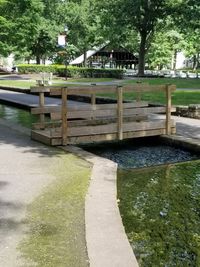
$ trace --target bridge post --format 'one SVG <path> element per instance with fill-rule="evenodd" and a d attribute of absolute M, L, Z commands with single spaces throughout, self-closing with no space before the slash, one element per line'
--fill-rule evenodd
<path fill-rule="evenodd" d="M 45 101 L 44 92 L 40 92 L 39 95 L 39 107 L 42 108 L 44 107 L 45 103 Z M 45 128 L 44 124 L 45 120 L 45 115 L 44 114 L 40 114 L 40 118 L 41 128 L 44 129 Z"/>
<path fill-rule="evenodd" d="M 167 135 L 171 135 L 171 85 L 167 84 L 169 85 L 166 85 L 166 133 Z"/>
<path fill-rule="evenodd" d="M 67 145 L 67 88 L 65 87 L 61 89 L 62 93 L 62 145 Z"/>
<path fill-rule="evenodd" d="M 123 87 L 119 86 L 117 88 L 117 112 L 118 128 L 118 138 L 119 140 L 123 140 Z"/>

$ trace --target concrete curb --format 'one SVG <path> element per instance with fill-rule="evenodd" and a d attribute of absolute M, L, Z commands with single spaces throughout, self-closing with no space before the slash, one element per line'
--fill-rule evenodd
<path fill-rule="evenodd" d="M 172 145 L 184 148 L 190 150 L 194 152 L 200 153 L 200 141 L 197 139 L 195 139 L 187 137 L 175 135 L 167 136 L 169 135 L 162 135 L 164 136 L 160 136 L 160 139 L 166 143 L 170 145 Z"/>
<path fill-rule="evenodd" d="M 85 212 L 86 234 L 87 249 L 90 265 L 90 267 L 138 267 L 138 264 L 128 240 L 123 226 L 117 203 L 117 189 L 116 182 L 117 164 L 109 160 L 96 156 L 77 147 L 69 146 L 62 149 L 74 153 L 93 164 L 92 174 L 89 189 L 86 198 Z"/>

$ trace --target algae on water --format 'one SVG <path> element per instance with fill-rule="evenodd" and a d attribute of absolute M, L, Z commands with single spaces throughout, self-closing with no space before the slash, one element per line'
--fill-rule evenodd
<path fill-rule="evenodd" d="M 191 162 L 133 170 L 119 170 L 118 175 L 118 197 L 120 201 L 119 205 L 126 232 L 141 267 L 160 267 L 187 266 L 200 267 L 200 160 Z"/>

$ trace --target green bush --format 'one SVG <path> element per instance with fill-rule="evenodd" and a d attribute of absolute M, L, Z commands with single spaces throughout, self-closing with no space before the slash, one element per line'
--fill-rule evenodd
<path fill-rule="evenodd" d="M 46 66 L 46 65 L 28 64 L 21 64 L 17 65 L 19 73 L 24 74 L 34 73 L 45 72 L 51 72 L 55 73 L 55 72 L 57 68 L 57 66 L 55 65 L 50 65 Z"/>
<path fill-rule="evenodd" d="M 24 74 L 34 73 L 45 72 L 51 72 L 56 75 L 63 77 L 67 75 L 67 77 L 78 78 L 122 78 L 123 74 L 124 71 L 120 69 L 96 69 L 92 68 L 76 67 L 68 66 L 67 68 L 63 65 L 47 65 L 25 64 L 21 64 L 17 66 L 18 68 L 19 73 Z"/>

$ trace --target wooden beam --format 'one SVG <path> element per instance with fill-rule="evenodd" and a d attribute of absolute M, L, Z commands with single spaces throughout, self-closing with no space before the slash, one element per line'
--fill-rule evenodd
<path fill-rule="evenodd" d="M 112 117 L 117 117 L 117 110 L 111 109 L 106 109 L 102 110 L 98 110 L 90 111 L 92 110 L 80 111 L 68 111 L 68 118 L 71 119 L 77 119 L 75 118 L 84 119 L 90 119 L 95 116 L 95 118 Z M 145 107 L 147 108 L 142 108 L 124 109 L 123 112 L 123 116 L 140 115 L 146 115 L 154 113 L 154 114 L 159 113 L 165 113 L 166 109 L 165 107 Z M 57 120 L 61 119 L 61 113 L 59 112 L 51 112 L 51 117 L 53 120 Z M 34 112 L 38 111 L 39 110 L 35 110 Z M 39 114 L 37 113 L 32 113 L 35 114 Z M 42 112 L 42 110 L 39 111 Z"/>
<path fill-rule="evenodd" d="M 68 137 L 68 144 L 73 144 L 88 143 L 101 142 L 106 141 L 110 141 L 117 140 L 118 136 L 118 133 L 111 133 L 109 134 L 100 134 L 93 136 L 84 136 L 72 137 Z M 143 137 L 152 136 L 157 136 L 165 134 L 165 130 L 164 128 L 162 129 L 152 130 L 144 131 L 128 132 L 124 132 L 124 139 L 133 138 Z"/>
<path fill-rule="evenodd" d="M 119 140 L 123 140 L 123 91 L 122 87 L 118 87 L 117 90 L 117 110 L 118 126 L 118 138 Z"/>
<path fill-rule="evenodd" d="M 101 134 L 114 133 L 119 133 L 118 130 L 118 124 L 114 123 L 110 123 L 112 124 L 101 125 L 91 126 L 86 126 L 72 127 L 68 128 L 68 136 L 72 136 L 93 135 Z M 155 120 L 157 121 L 137 122 L 127 122 L 123 124 L 123 132 L 145 131 L 148 130 L 160 129 L 164 128 L 165 130 L 165 121 L 163 120 Z"/>
<path fill-rule="evenodd" d="M 33 108 L 31 109 L 31 113 L 34 114 L 45 114 L 54 113 L 61 112 L 61 106 L 43 106 L 45 107 L 40 108 L 42 107 Z"/>
<path fill-rule="evenodd" d="M 171 121 L 171 90 L 170 85 L 166 85 L 166 134 L 169 135 L 171 134 L 171 123 L 170 125 Z"/>
<path fill-rule="evenodd" d="M 80 94 L 105 93 L 112 92 L 114 93 L 116 89 L 116 86 L 110 85 L 103 86 L 101 85 L 88 85 L 84 86 L 72 86 L 68 87 L 68 95 L 73 94 Z M 123 91 L 126 92 L 138 92 L 157 91 L 165 91 L 166 87 L 165 85 L 152 85 L 144 84 L 140 84 L 124 85 L 123 87 Z M 43 92 L 50 92 L 51 95 L 62 95 L 62 91 L 61 86 L 38 86 L 34 87 L 31 87 L 30 91 L 36 93 Z M 176 86 L 174 85 L 170 85 L 170 90 L 172 91 L 176 90 Z"/>
<path fill-rule="evenodd" d="M 67 88 L 62 88 L 62 145 L 67 145 Z"/>
<path fill-rule="evenodd" d="M 30 92 L 34 93 L 38 93 L 42 92 L 47 93 L 51 92 L 52 89 L 52 91 L 58 89 L 59 89 L 60 93 L 61 96 L 62 93 L 61 92 L 62 88 L 68 88 L 65 86 L 66 87 L 56 86 L 33 86 L 31 87 L 30 88 Z"/>
<path fill-rule="evenodd" d="M 44 92 L 40 92 L 39 95 L 39 107 L 42 108 L 44 107 L 45 103 Z M 41 124 L 45 122 L 45 115 L 44 114 L 40 114 L 40 122 Z"/>

